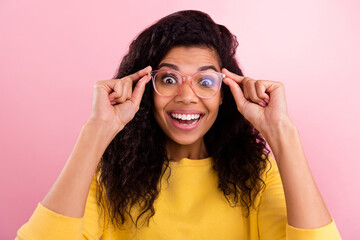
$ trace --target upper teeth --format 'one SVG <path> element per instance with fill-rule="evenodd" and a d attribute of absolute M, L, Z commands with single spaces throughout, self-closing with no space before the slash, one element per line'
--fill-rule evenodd
<path fill-rule="evenodd" d="M 174 119 L 175 118 L 183 120 L 189 120 L 196 119 L 200 118 L 200 114 L 185 114 L 171 113 L 171 115 Z"/>

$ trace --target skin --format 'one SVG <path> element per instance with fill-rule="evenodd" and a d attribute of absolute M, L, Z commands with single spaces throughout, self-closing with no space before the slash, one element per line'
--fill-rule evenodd
<path fill-rule="evenodd" d="M 204 142 L 204 136 L 211 127 L 215 121 L 218 113 L 219 107 L 222 101 L 220 90 L 214 97 L 207 99 L 198 97 L 187 82 L 185 82 L 179 93 L 176 96 L 168 97 L 161 96 L 154 91 L 154 115 L 157 122 L 164 132 L 168 137 L 167 146 L 168 158 L 173 161 L 177 161 L 183 158 L 198 159 L 208 157 Z M 175 47 L 169 51 L 159 64 L 159 66 L 166 64 L 170 65 L 159 68 L 164 69 L 176 70 L 184 76 L 192 75 L 198 71 L 201 67 L 214 66 L 219 73 L 220 67 L 217 58 L 217 53 L 206 48 L 182 47 Z M 168 111 L 187 110 L 201 112 L 203 115 L 197 128 L 191 131 L 177 129 L 172 123 Z M 205 71 L 214 71 L 212 68 Z"/>
<path fill-rule="evenodd" d="M 239 112 L 263 135 L 270 146 L 275 157 L 279 170 L 283 185 L 287 210 L 287 216 L 288 224 L 294 227 L 306 229 L 309 228 L 317 228 L 329 224 L 332 220 L 330 215 L 313 178 L 305 156 L 298 131 L 296 127 L 290 119 L 287 110 L 284 85 L 280 82 L 261 80 L 255 80 L 248 77 L 239 76 L 224 69 L 221 71 L 228 76 L 222 81 L 229 86 L 236 102 Z"/>
<path fill-rule="evenodd" d="M 220 70 L 228 76 L 222 81 L 229 86 L 236 102 L 238 111 L 264 136 L 273 151 L 279 170 L 283 185 L 287 209 L 287 219 L 290 226 L 301 228 L 317 228 L 328 224 L 332 221 L 330 215 L 313 179 L 305 156 L 297 129 L 288 116 L 284 88 L 283 84 L 275 81 L 255 80 L 248 77 L 242 77 L 224 69 Z M 151 70 L 150 66 L 133 74 L 120 79 L 115 79 L 99 81 L 94 85 L 94 98 L 91 116 L 83 127 L 77 142 L 62 172 L 42 202 L 45 207 L 53 211 L 69 217 L 83 217 L 87 197 L 94 174 L 102 155 L 112 140 L 134 116 L 138 109 L 146 85 L 151 78 L 147 75 Z M 206 157 L 207 153 L 202 140 L 204 135 L 213 122 L 217 114 L 217 109 L 221 102 L 221 96 L 217 95 L 208 102 L 197 98 L 186 84 L 180 95 L 170 99 L 154 98 L 156 109 L 154 113 L 158 122 L 163 128 L 169 139 L 167 147 L 171 158 L 175 160 L 184 157 L 195 159 Z M 205 121 L 191 136 L 187 136 L 170 127 L 163 112 L 172 107 L 193 108 L 203 111 L 207 114 Z M 178 48 L 171 51 L 163 60 L 170 61 L 181 66 L 182 74 L 192 74 L 202 64 L 216 63 L 216 57 L 210 49 L 196 48 Z M 133 82 L 138 82 L 133 92 L 131 86 Z"/>

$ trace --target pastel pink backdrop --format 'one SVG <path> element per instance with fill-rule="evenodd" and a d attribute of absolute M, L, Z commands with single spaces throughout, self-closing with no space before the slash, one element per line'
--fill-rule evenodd
<path fill-rule="evenodd" d="M 64 1 L 26 0 L 8 1 L 1 0 L 0 5 L 0 105 L 1 112 L 0 137 L 1 156 L 0 239 L 13 239 L 18 228 L 28 220 L 38 203 L 45 195 L 62 169 L 91 110 L 93 85 L 97 81 L 111 78 L 132 39 L 142 30 L 158 19 L 170 13 L 184 9 L 198 9 L 209 13 L 215 21 L 228 27 L 239 38 L 238 59 L 246 75 L 256 79 L 278 80 L 285 84 L 289 111 L 300 132 L 311 169 L 326 203 L 344 239 L 355 239 L 358 232 L 360 211 L 358 206 L 360 177 L 358 172 L 360 165 L 358 150 L 359 124 L 360 120 L 358 92 L 360 87 L 359 65 L 360 61 L 360 6 L 358 1 L 288 1 L 284 0 L 268 1 L 179 1 L 175 2 L 155 0 L 149 1 Z"/>

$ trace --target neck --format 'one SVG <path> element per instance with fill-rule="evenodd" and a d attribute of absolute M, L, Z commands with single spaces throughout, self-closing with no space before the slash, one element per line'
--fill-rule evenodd
<path fill-rule="evenodd" d="M 178 161 L 184 158 L 195 159 L 193 160 L 200 159 L 201 159 L 209 157 L 205 145 L 203 138 L 202 138 L 197 141 L 189 145 L 182 145 L 175 142 L 170 139 L 169 138 L 166 144 L 167 153 L 167 156 L 170 161 Z"/>

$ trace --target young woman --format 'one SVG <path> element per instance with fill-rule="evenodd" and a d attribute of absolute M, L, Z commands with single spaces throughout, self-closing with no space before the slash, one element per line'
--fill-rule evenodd
<path fill-rule="evenodd" d="M 237 43 L 236 38 L 226 27 L 216 24 L 207 14 L 197 11 L 181 11 L 165 17 L 142 32 L 131 44 L 128 53 L 124 58 L 114 79 L 97 82 L 94 87 L 94 98 L 91 116 L 84 126 L 68 162 L 50 191 L 39 205 L 30 219 L 18 232 L 18 239 L 134 239 L 336 239 L 341 238 L 311 175 L 302 147 L 297 129 L 288 116 L 283 84 L 274 81 L 256 80 L 243 76 L 235 58 Z M 266 146 L 266 141 L 271 148 L 276 160 L 272 159 Z"/>

